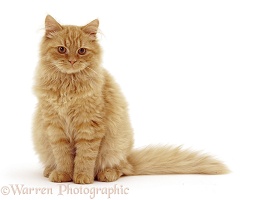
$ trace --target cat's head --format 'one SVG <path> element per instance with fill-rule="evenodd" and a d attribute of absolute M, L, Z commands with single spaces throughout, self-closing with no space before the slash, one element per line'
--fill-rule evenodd
<path fill-rule="evenodd" d="M 69 74 L 76 73 L 81 71 L 87 68 L 92 67 L 98 63 L 100 59 L 100 47 L 97 41 L 96 36 L 98 30 L 99 22 L 97 19 L 84 26 L 69 26 L 60 25 L 52 16 L 48 15 L 45 20 L 45 34 L 42 41 L 41 46 L 41 58 L 51 67 L 55 67 L 58 71 Z"/>

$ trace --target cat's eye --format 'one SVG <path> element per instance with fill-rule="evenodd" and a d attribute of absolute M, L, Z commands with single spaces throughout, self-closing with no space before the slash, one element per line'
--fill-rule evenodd
<path fill-rule="evenodd" d="M 58 52 L 61 54 L 67 53 L 65 52 L 67 51 L 65 47 L 61 46 L 58 47 Z"/>
<path fill-rule="evenodd" d="M 86 53 L 86 49 L 85 48 L 81 48 L 78 50 L 78 54 L 83 55 Z"/>

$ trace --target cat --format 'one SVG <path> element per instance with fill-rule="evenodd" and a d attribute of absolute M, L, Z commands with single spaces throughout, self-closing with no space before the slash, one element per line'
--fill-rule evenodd
<path fill-rule="evenodd" d="M 40 59 L 36 71 L 35 77 L 34 92 L 38 99 L 33 125 L 33 136 L 34 146 L 44 167 L 43 175 L 53 182 L 67 182 L 72 181 L 78 184 L 90 184 L 96 180 L 106 182 L 116 181 L 120 177 L 124 175 L 177 174 L 222 174 L 230 172 L 224 164 L 210 156 L 176 147 L 166 146 L 151 146 L 141 149 L 133 149 L 133 131 L 129 120 L 127 103 L 119 87 L 109 73 L 101 65 L 101 59 L 102 55 L 97 36 L 99 23 L 98 18 L 84 26 L 60 25 L 52 16 L 47 15 L 45 21 L 45 34 L 42 39 L 40 50 Z"/>

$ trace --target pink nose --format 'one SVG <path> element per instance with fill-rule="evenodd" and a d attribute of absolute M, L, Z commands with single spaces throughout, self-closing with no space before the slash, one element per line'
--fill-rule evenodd
<path fill-rule="evenodd" d="M 76 61 L 77 60 L 69 60 L 69 62 L 73 65 Z"/>

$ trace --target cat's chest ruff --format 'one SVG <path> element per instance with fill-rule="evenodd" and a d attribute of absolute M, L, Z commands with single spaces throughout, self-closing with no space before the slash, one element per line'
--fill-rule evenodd
<path fill-rule="evenodd" d="M 66 112 L 72 108 L 73 108 L 81 104 L 83 98 L 67 94 L 68 93 L 62 93 L 56 98 L 52 98 L 48 101 L 51 105 L 59 114 L 63 114 L 66 115 Z"/>
<path fill-rule="evenodd" d="M 59 94 L 48 95 L 46 100 L 55 110 L 59 110 L 64 109 L 68 107 L 72 104 L 74 103 L 75 99 L 76 98 L 72 95 L 70 95 L 66 93 L 57 93 Z"/>
<path fill-rule="evenodd" d="M 76 98 L 72 95 L 70 95 L 66 93 L 61 93 L 59 96 L 57 103 L 59 107 L 64 107 L 62 108 L 68 107 L 72 104 L 74 103 Z"/>
<path fill-rule="evenodd" d="M 56 95 L 52 96 L 48 98 L 48 102 L 60 116 L 65 116 L 65 117 L 74 111 L 77 110 L 85 112 L 86 110 L 90 110 L 89 107 L 94 107 L 91 102 L 93 102 L 93 95 L 90 91 L 90 93 L 86 92 L 78 94 L 76 93 L 61 92 Z"/>

